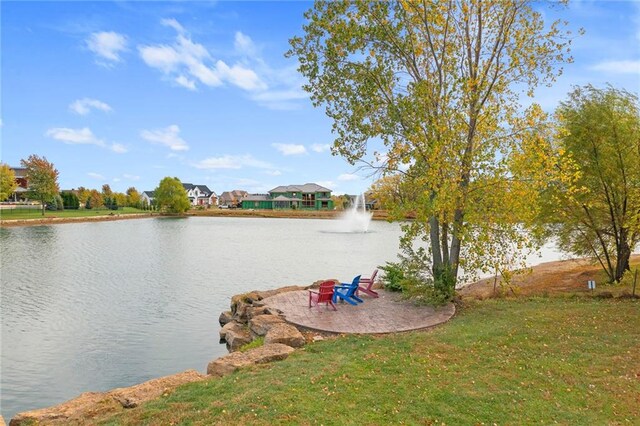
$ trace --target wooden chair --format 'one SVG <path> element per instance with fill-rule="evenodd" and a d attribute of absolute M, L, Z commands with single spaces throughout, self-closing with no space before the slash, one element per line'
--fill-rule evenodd
<path fill-rule="evenodd" d="M 378 293 L 371 288 L 375 282 L 378 271 L 376 268 L 370 278 L 361 278 L 358 284 L 360 284 L 356 293 L 357 295 L 361 291 L 375 298 L 379 297 Z"/>
<path fill-rule="evenodd" d="M 361 276 L 359 275 L 354 278 L 353 283 L 349 284 L 343 283 L 334 287 L 333 302 L 336 303 L 339 298 L 352 305 L 356 305 L 363 302 L 356 294 Z"/>
<path fill-rule="evenodd" d="M 311 308 L 313 304 L 317 306 L 321 303 L 326 303 L 327 308 L 330 304 L 334 310 L 337 310 L 333 302 L 334 290 L 335 285 L 334 281 L 325 281 L 320 284 L 319 291 L 309 290 L 309 308 Z"/>

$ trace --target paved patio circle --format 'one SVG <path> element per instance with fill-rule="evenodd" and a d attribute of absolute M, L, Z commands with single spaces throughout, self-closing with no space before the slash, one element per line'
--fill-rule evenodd
<path fill-rule="evenodd" d="M 308 290 L 301 290 L 282 293 L 263 299 L 263 303 L 267 306 L 282 311 L 287 322 L 309 329 L 334 333 L 378 334 L 407 331 L 428 328 L 448 321 L 455 314 L 455 307 L 452 303 L 442 307 L 418 306 L 407 300 L 402 300 L 400 294 L 379 290 L 379 298 L 374 298 L 367 295 L 360 295 L 364 302 L 356 306 L 345 303 L 336 303 L 337 312 L 324 304 L 308 308 Z"/>

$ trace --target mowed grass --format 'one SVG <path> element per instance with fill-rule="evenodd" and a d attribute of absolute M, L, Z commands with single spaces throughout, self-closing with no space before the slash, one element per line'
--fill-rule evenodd
<path fill-rule="evenodd" d="M 184 386 L 162 398 L 102 421 L 108 425 L 167 424 L 207 425 L 212 424 L 322 424 L 326 425 L 397 424 L 574 424 L 579 425 L 640 424 L 640 302 L 628 299 L 532 298 L 472 302 L 448 323 L 429 331 L 381 336 L 349 336 L 312 343 L 294 353 L 285 361 L 243 370 L 221 379 L 214 378 Z"/>
<path fill-rule="evenodd" d="M 5 220 L 27 220 L 31 219 L 35 220 L 45 218 L 68 218 L 85 217 L 114 215 L 129 214 L 138 214 L 149 213 L 149 211 L 142 210 L 130 207 L 124 207 L 116 211 L 107 209 L 83 209 L 73 210 L 53 211 L 45 210 L 45 214 L 43 217 L 41 209 L 0 209 L 0 219 Z"/>

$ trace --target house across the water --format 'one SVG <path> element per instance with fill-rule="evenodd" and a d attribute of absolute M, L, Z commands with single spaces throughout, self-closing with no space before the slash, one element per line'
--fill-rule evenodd
<path fill-rule="evenodd" d="M 312 210 L 333 210 L 334 207 L 331 198 L 331 190 L 314 183 L 307 183 L 303 185 L 295 185 L 279 186 L 269 191 L 268 194 L 255 194 L 249 195 L 242 200 L 242 209 L 261 209 L 282 210 L 289 209 Z"/>
<path fill-rule="evenodd" d="M 217 205 L 217 195 L 205 185 L 196 185 L 188 183 L 182 183 L 183 186 L 186 191 L 191 205 L 196 206 L 213 206 Z M 141 198 L 143 204 L 152 205 L 155 197 L 155 191 L 142 191 Z"/>

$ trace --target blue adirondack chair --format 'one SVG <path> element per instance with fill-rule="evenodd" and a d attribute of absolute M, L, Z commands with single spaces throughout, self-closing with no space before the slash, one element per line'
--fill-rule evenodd
<path fill-rule="evenodd" d="M 336 303 L 339 298 L 352 305 L 356 305 L 364 301 L 355 295 L 358 288 L 361 275 L 356 276 L 351 284 L 342 283 L 334 287 L 333 302 Z"/>

